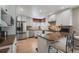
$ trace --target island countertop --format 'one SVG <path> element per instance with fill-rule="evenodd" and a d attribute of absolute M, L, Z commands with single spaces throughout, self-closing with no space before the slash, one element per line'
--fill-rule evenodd
<path fill-rule="evenodd" d="M 4 49 L 0 49 L 0 53 L 8 53 L 6 52 L 10 49 L 8 48 L 6 48 Z"/>
<path fill-rule="evenodd" d="M 64 37 L 70 33 L 64 32 L 51 32 L 51 33 L 40 35 L 38 35 L 38 36 L 43 38 L 49 41 L 55 41 L 59 40 L 59 39 Z"/>
<path fill-rule="evenodd" d="M 7 36 L 6 40 L 4 40 L 1 44 L 0 42 L 0 47 L 7 46 L 13 44 L 13 43 L 15 39 L 15 35 L 11 35 Z"/>

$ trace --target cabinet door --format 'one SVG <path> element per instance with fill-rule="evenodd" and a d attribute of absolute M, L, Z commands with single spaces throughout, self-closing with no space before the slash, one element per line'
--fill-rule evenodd
<path fill-rule="evenodd" d="M 34 31 L 34 36 L 36 37 L 38 33 L 38 31 Z"/>
<path fill-rule="evenodd" d="M 40 37 L 38 37 L 38 52 L 41 53 L 48 53 L 48 44 L 47 40 Z"/>
<path fill-rule="evenodd" d="M 69 25 L 67 26 L 72 25 L 72 15 L 71 10 L 67 10 L 65 11 L 64 11 L 60 13 L 56 14 L 56 23 L 58 24 L 65 25 Z"/>
<path fill-rule="evenodd" d="M 27 37 L 29 37 L 29 31 L 27 31 L 26 34 Z"/>
<path fill-rule="evenodd" d="M 29 37 L 33 37 L 34 35 L 34 31 L 29 31 Z"/>
<path fill-rule="evenodd" d="M 42 35 L 42 30 L 39 30 L 38 34 Z"/>
<path fill-rule="evenodd" d="M 35 36 L 40 35 L 42 35 L 42 30 L 36 30 L 38 31 L 34 31 L 35 35 Z"/>

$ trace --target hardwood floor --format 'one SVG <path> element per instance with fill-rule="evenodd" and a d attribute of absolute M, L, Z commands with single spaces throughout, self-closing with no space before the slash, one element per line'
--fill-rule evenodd
<path fill-rule="evenodd" d="M 19 53 L 36 53 L 37 51 L 36 52 L 37 46 L 37 39 L 33 38 L 26 38 L 28 39 L 18 41 L 16 45 L 17 47 L 16 48 L 16 52 Z"/>

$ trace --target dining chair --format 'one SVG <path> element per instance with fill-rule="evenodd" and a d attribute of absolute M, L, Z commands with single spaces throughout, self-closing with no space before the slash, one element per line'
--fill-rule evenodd
<path fill-rule="evenodd" d="M 69 33 L 65 38 L 63 38 L 57 42 L 53 44 L 50 45 L 48 50 L 49 50 L 50 53 L 50 49 L 51 47 L 57 50 L 57 52 L 62 52 L 66 53 L 71 52 L 73 53 L 74 47 L 74 32 Z"/>

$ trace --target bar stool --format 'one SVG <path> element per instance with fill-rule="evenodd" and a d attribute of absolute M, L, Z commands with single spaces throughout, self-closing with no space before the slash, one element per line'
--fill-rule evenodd
<path fill-rule="evenodd" d="M 65 53 L 72 52 L 73 54 L 74 46 L 74 32 L 71 33 L 70 32 L 68 36 L 67 34 L 65 41 L 64 39 L 60 40 L 59 41 L 55 43 L 50 45 L 49 48 L 51 47 L 56 49 L 58 53 L 59 52 L 64 52 Z"/>

